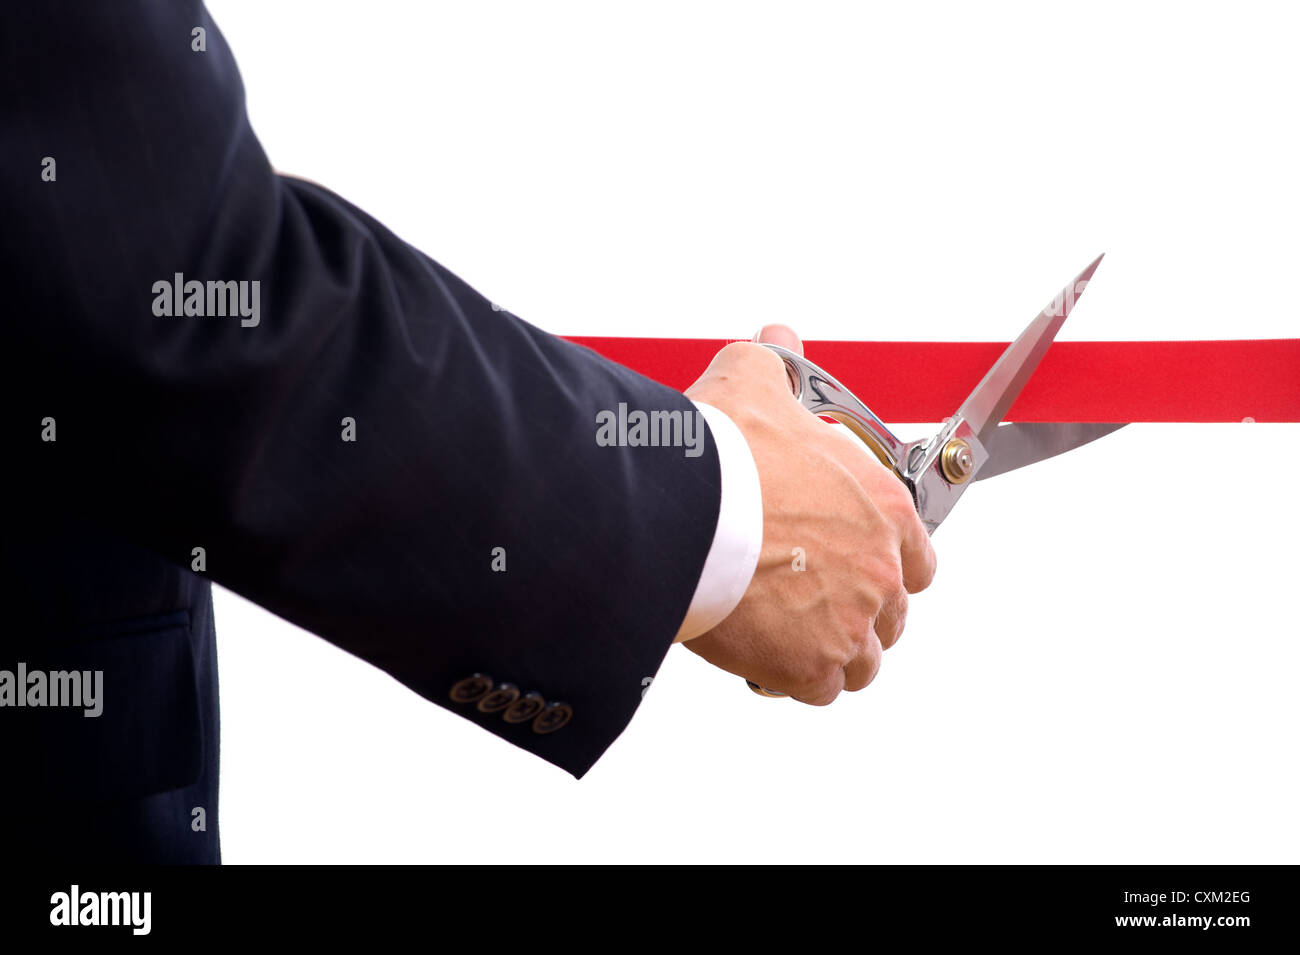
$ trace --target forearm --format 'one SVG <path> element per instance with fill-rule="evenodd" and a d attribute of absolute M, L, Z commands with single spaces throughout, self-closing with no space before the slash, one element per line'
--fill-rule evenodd
<path fill-rule="evenodd" d="M 710 544 L 718 506 L 718 460 L 710 439 L 697 458 L 671 447 L 598 447 L 597 412 L 619 407 L 692 412 L 686 398 L 501 312 L 457 278 L 328 189 L 275 175 L 244 116 L 242 91 L 230 52 L 198 4 L 168 4 L 106 10 L 60 16 L 57 6 L 6 33 L 27 35 L 6 71 L 36 69 L 46 47 L 87 38 L 85 74 L 33 85 L 6 120 L 6 204 L 17 216 L 4 251 L 20 321 L 8 389 L 19 421 L 56 420 L 58 441 L 26 446 L 19 462 L 35 495 L 107 523 L 187 566 L 200 546 L 210 577 L 377 665 L 429 698 L 580 774 L 624 727 L 681 623 Z M 473 671 L 574 706 L 573 725 L 547 736 L 450 700 L 450 686 Z M 258 290 L 258 317 L 158 314 L 156 285 L 179 274 L 186 280 L 236 282 Z M 60 128 L 66 139 L 46 146 L 45 121 L 70 109 L 98 119 Z M 62 157 L 57 182 L 41 182 L 38 162 L 46 149 Z M 189 51 L 189 29 L 207 25 L 207 52 Z"/>

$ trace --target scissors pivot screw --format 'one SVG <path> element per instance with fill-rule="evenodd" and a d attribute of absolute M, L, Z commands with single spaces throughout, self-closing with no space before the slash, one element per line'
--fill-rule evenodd
<path fill-rule="evenodd" d="M 975 469 L 975 459 L 970 445 L 958 437 L 947 442 L 943 450 L 941 458 L 941 465 L 945 476 L 951 483 L 958 484 L 964 483 L 971 476 Z"/>

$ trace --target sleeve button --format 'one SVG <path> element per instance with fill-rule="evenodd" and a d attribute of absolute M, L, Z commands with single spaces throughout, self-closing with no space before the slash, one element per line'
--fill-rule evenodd
<path fill-rule="evenodd" d="M 533 722 L 533 732 L 540 734 L 548 734 L 559 730 L 571 720 L 573 713 L 572 707 L 565 703 L 551 703 L 546 706 Z"/>
<path fill-rule="evenodd" d="M 502 716 L 507 723 L 515 724 L 528 722 L 536 717 L 543 709 L 545 705 L 545 699 L 538 693 L 530 691 L 521 698 L 512 703 Z"/>
<path fill-rule="evenodd" d="M 477 704 L 477 709 L 484 713 L 495 713 L 507 708 L 519 698 L 520 692 L 518 688 L 512 684 L 503 683 L 481 698 Z"/>
<path fill-rule="evenodd" d="M 461 703 L 474 702 L 489 693 L 493 686 L 493 681 L 488 675 L 476 673 L 454 684 L 450 691 L 450 697 L 454 702 Z"/>

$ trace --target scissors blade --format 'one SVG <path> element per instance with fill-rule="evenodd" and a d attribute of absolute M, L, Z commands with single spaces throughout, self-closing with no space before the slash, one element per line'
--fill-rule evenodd
<path fill-rule="evenodd" d="M 1083 272 L 1058 295 L 1004 352 L 956 413 L 971 426 L 981 444 L 988 441 L 1032 375 L 1104 256 L 1099 256 Z"/>
<path fill-rule="evenodd" d="M 994 477 L 1072 450 L 1124 427 L 1124 423 L 1004 423 L 992 431 L 984 442 L 990 458 L 976 474 L 975 481 Z"/>

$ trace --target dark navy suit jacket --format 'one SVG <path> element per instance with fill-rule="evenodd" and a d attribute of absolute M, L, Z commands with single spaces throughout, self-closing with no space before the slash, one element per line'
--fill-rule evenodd
<path fill-rule="evenodd" d="M 219 862 L 217 677 L 210 579 L 387 671 L 410 689 L 580 777 L 628 724 L 683 619 L 714 533 L 720 492 L 718 458 L 710 437 L 698 458 L 678 448 L 609 448 L 596 445 L 596 413 L 606 409 L 691 410 L 685 397 L 499 311 L 454 275 L 326 188 L 275 174 L 249 125 L 234 57 L 201 3 L 188 0 L 6 3 L 0 17 L 0 265 L 6 322 L 0 362 L 6 472 L 11 480 L 0 561 L 5 599 L 0 668 L 102 670 L 103 715 L 56 707 L 0 707 L 4 845 L 42 859 Z M 186 280 L 260 283 L 259 324 L 235 316 L 155 315 L 155 282 Z M 195 27 L 206 29 L 206 52 L 193 50 Z M 494 548 L 505 548 L 506 571 L 493 570 Z"/>

